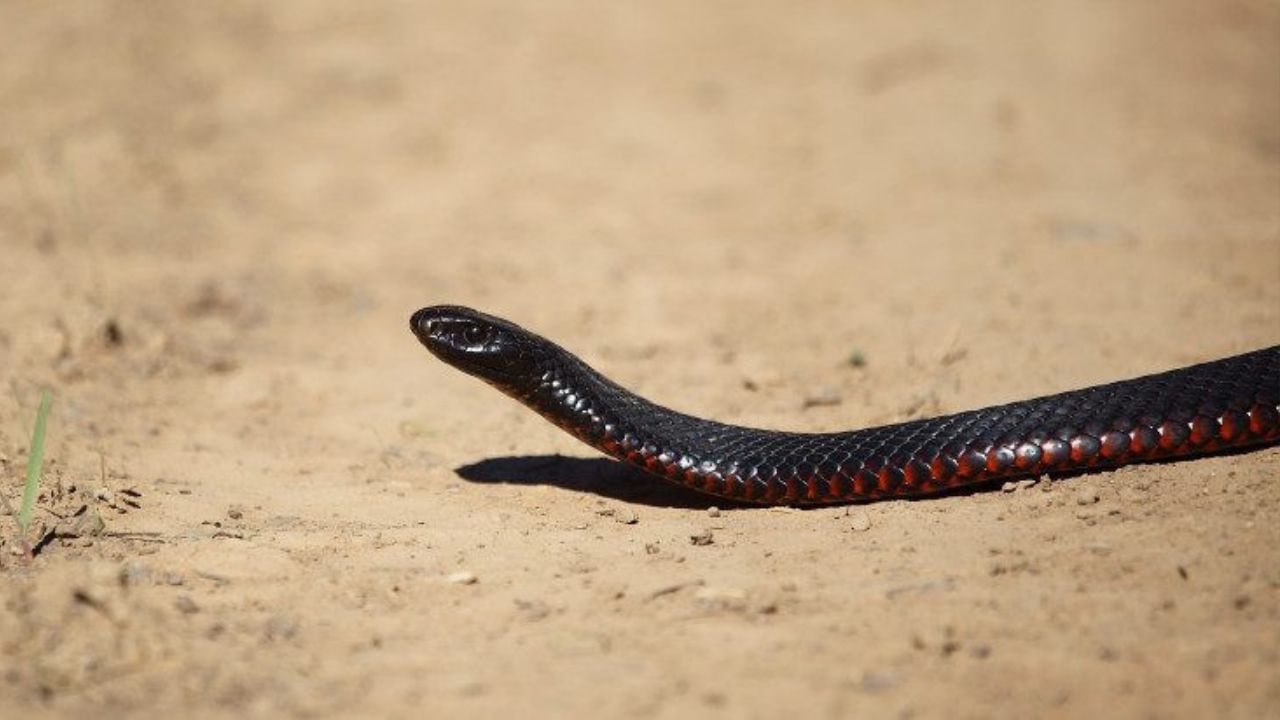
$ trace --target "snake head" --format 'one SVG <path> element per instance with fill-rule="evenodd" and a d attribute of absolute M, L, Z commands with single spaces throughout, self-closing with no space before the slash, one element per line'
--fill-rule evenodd
<path fill-rule="evenodd" d="M 516 387 L 521 379 L 536 371 L 538 338 L 515 324 L 466 307 L 441 305 L 423 308 L 413 314 L 410 321 L 411 329 L 422 344 L 432 353 L 446 363 L 504 389 Z"/>

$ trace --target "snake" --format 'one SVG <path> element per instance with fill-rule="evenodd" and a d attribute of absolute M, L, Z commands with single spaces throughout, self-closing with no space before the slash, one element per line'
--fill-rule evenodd
<path fill-rule="evenodd" d="M 499 389 L 598 451 L 664 479 L 715 497 L 766 505 L 817 505 L 920 496 L 989 481 L 1100 470 L 1137 462 L 1182 459 L 1214 453 L 1265 446 L 1280 440 L 1280 345 L 1150 375 L 958 413 L 843 432 L 808 433 L 744 427 L 696 417 L 658 405 L 622 387 L 562 347 L 507 320 L 457 305 L 434 305 L 413 312 L 409 325 L 420 342 L 438 359 Z"/>

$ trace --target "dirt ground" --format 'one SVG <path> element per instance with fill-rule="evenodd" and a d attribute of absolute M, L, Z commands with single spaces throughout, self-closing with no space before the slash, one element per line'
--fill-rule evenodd
<path fill-rule="evenodd" d="M 11 519 L 0 516 L 0 717 L 622 717 L 626 718 L 1275 717 L 1280 691 L 1280 449 L 1039 482 L 1032 487 L 818 510 L 735 508 L 665 486 L 606 460 L 499 394 L 433 360 L 407 331 L 409 313 L 426 303 L 457 302 L 509 317 L 562 343 L 625 385 L 666 405 L 727 421 L 800 430 L 844 429 L 956 411 L 1169 368 L 1277 343 L 1280 333 L 1280 11 L 1276 2 L 653 2 L 0 2 L 0 442 L 4 495 L 17 500 L 40 387 L 56 395 L 37 529 L 51 534 L 32 563 L 18 556 Z"/>

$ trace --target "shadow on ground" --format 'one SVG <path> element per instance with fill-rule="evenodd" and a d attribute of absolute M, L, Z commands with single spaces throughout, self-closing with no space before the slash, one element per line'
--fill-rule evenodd
<path fill-rule="evenodd" d="M 643 471 L 607 458 L 577 458 L 558 455 L 494 457 L 456 468 L 457 474 L 465 480 L 478 483 L 501 483 L 521 485 L 549 485 L 630 503 L 661 507 L 704 509 L 714 506 L 727 509 L 758 507 L 698 493 L 651 476 Z"/>

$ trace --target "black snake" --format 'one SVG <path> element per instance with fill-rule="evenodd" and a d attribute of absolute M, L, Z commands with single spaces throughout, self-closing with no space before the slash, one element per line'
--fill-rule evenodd
<path fill-rule="evenodd" d="M 1134 462 L 1184 457 L 1275 442 L 1280 438 L 1280 346 L 1152 375 L 945 416 L 846 432 L 802 433 L 745 428 L 694 417 L 659 406 L 619 386 L 561 347 L 508 321 L 460 306 L 434 306 L 417 311 L 411 318 L 412 331 L 440 359 L 497 387 L 596 449 L 676 483 L 717 496 L 766 504 L 816 504 L 917 495 L 999 478 L 1116 466 Z"/>

